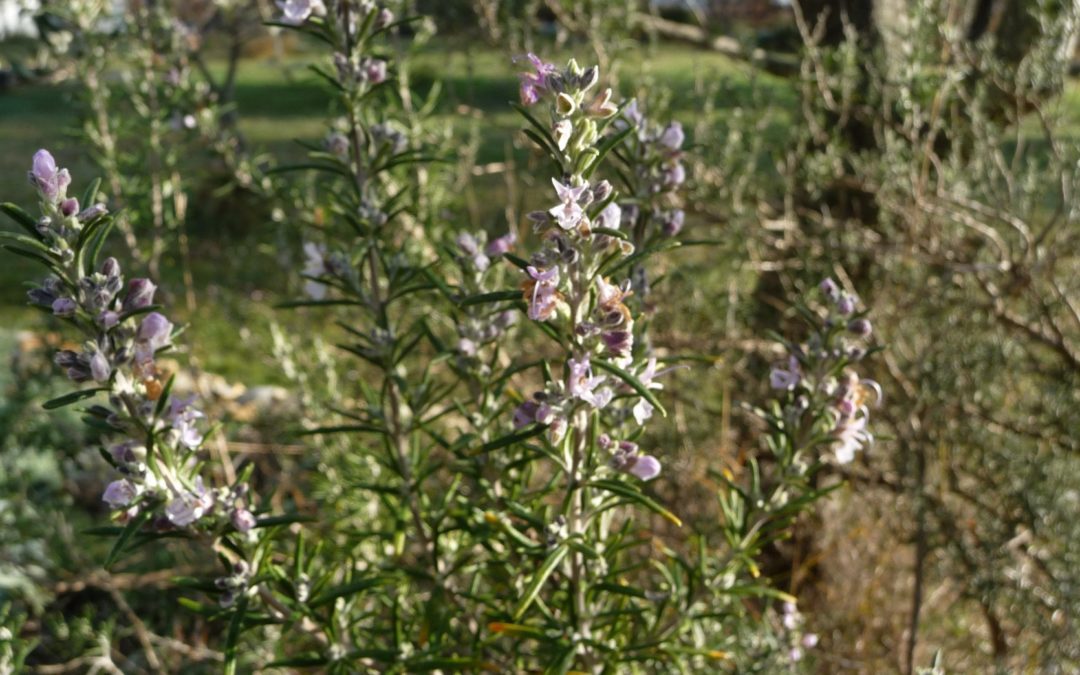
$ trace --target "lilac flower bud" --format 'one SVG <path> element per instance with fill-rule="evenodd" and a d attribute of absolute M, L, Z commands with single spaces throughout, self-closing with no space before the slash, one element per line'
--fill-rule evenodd
<path fill-rule="evenodd" d="M 660 462 L 654 457 L 650 455 L 640 455 L 629 469 L 629 472 L 643 481 L 648 481 L 657 477 L 660 473 L 662 468 Z"/>
<path fill-rule="evenodd" d="M 75 300 L 69 297 L 61 297 L 53 301 L 51 305 L 53 314 L 59 317 L 70 317 L 74 315 L 78 307 L 78 306 Z"/>
<path fill-rule="evenodd" d="M 595 222 L 596 226 L 614 230 L 618 230 L 621 224 L 622 210 L 617 203 L 611 202 L 604 208 L 598 216 Z"/>
<path fill-rule="evenodd" d="M 112 368 L 106 356 L 99 350 L 95 350 L 89 360 L 89 366 L 91 375 L 95 381 L 100 383 L 108 381 L 112 372 Z"/>
<path fill-rule="evenodd" d="M 855 309 L 857 300 L 852 294 L 843 293 L 837 302 L 837 310 L 842 315 L 850 315 Z"/>
<path fill-rule="evenodd" d="M 314 5 L 321 4 L 321 0 L 275 0 L 278 7 L 282 12 L 280 22 L 291 25 L 299 25 L 305 22 L 310 16 L 315 8 Z"/>
<path fill-rule="evenodd" d="M 492 240 L 487 245 L 484 252 L 487 256 L 492 257 L 500 256 L 510 251 L 516 242 L 516 233 L 512 230 L 507 234 Z"/>
<path fill-rule="evenodd" d="M 232 511 L 230 515 L 230 519 L 236 530 L 242 533 L 246 533 L 254 527 L 256 523 L 255 518 L 251 512 L 242 508 L 237 508 Z"/>
<path fill-rule="evenodd" d="M 685 214 L 681 209 L 677 209 L 668 213 L 663 224 L 663 231 L 666 236 L 674 236 L 678 234 L 684 226 Z"/>
<path fill-rule="evenodd" d="M 67 186 L 70 182 L 70 175 L 66 169 L 58 169 L 54 158 L 47 150 L 41 149 L 33 156 L 32 169 L 29 173 L 30 181 L 47 201 L 54 204 L 63 199 L 65 195 Z"/>
<path fill-rule="evenodd" d="M 123 301 L 123 307 L 125 311 L 129 311 L 143 308 L 151 305 L 153 301 L 153 297 L 157 287 L 150 280 L 143 278 L 137 278 L 131 280 L 128 285 L 128 291 Z"/>
<path fill-rule="evenodd" d="M 683 184 L 686 178 L 685 169 L 681 163 L 677 163 L 665 170 L 663 177 L 664 184 L 669 187 L 674 188 Z"/>
<path fill-rule="evenodd" d="M 152 312 L 146 316 L 140 324 L 136 336 L 137 340 L 153 346 L 155 350 L 167 344 L 171 335 L 173 325 L 163 315 L 157 312 Z"/>
<path fill-rule="evenodd" d="M 593 186 L 592 190 L 595 201 L 599 202 L 603 202 L 611 195 L 613 188 L 610 182 L 606 180 L 603 180 Z"/>
<path fill-rule="evenodd" d="M 100 268 L 100 273 L 107 278 L 111 278 L 120 276 L 121 270 L 119 263 L 115 258 L 109 256 L 102 264 Z"/>
<path fill-rule="evenodd" d="M 826 278 L 820 283 L 819 288 L 825 297 L 831 302 L 836 303 L 840 298 L 840 287 L 830 278 Z"/>
<path fill-rule="evenodd" d="M 114 481 L 108 484 L 101 499 L 114 509 L 119 509 L 128 505 L 134 500 L 137 495 L 137 490 L 135 485 L 126 479 Z"/>
<path fill-rule="evenodd" d="M 685 139 L 683 128 L 679 122 L 672 122 L 663 132 L 660 137 L 659 142 L 664 146 L 671 150 L 676 150 L 680 149 Z"/>
<path fill-rule="evenodd" d="M 106 310 L 98 314 L 96 321 L 101 328 L 108 330 L 116 326 L 119 319 L 119 315 L 113 311 Z"/>
<path fill-rule="evenodd" d="M 99 203 L 85 209 L 77 215 L 77 219 L 81 222 L 86 223 L 106 214 L 107 213 L 107 209 L 104 204 Z"/>
<path fill-rule="evenodd" d="M 375 22 L 375 26 L 378 30 L 386 27 L 392 23 L 394 19 L 394 15 L 392 11 L 386 8 L 382 8 L 377 15 Z"/>
<path fill-rule="evenodd" d="M 861 337 L 867 337 L 871 335 L 872 331 L 872 326 L 869 320 L 863 318 L 852 321 L 848 325 L 848 330 L 852 333 Z"/>
<path fill-rule="evenodd" d="M 364 66 L 364 74 L 367 80 L 373 84 L 379 84 L 385 81 L 387 77 L 387 63 L 380 59 L 369 59 Z"/>
<path fill-rule="evenodd" d="M 62 201 L 60 205 L 60 211 L 66 218 L 76 214 L 79 210 L 79 201 L 75 198 L 69 198 Z"/>

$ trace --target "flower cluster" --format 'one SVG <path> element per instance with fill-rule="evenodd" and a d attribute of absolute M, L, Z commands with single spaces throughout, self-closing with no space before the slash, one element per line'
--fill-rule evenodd
<path fill-rule="evenodd" d="M 849 366 L 862 360 L 869 351 L 856 342 L 868 338 L 872 332 L 872 325 L 863 313 L 857 312 L 858 302 L 857 297 L 844 291 L 831 279 L 826 279 L 818 287 L 827 304 L 827 314 L 821 329 L 811 335 L 805 347 L 793 344 L 788 345 L 788 356 L 772 368 L 769 379 L 771 388 L 788 392 L 793 398 L 792 414 L 800 415 L 816 402 L 825 406 L 828 429 L 836 462 L 843 464 L 851 462 L 857 452 L 872 442 L 873 438 L 868 429 L 870 403 L 879 404 L 882 397 L 881 387 L 873 380 L 861 377 Z"/>
<path fill-rule="evenodd" d="M 528 215 L 542 243 L 524 268 L 523 295 L 530 320 L 548 322 L 566 337 L 567 358 L 564 378 L 550 381 L 515 410 L 514 423 L 518 428 L 534 423 L 547 425 L 550 441 L 559 443 L 576 420 L 577 411 L 605 410 L 617 396 L 633 399 L 633 418 L 640 425 L 653 413 L 653 405 L 615 373 L 637 378 L 638 385 L 647 389 L 655 389 L 656 361 L 634 364 L 634 317 L 625 300 L 631 295 L 629 280 L 614 281 L 606 274 L 613 262 L 635 251 L 628 235 L 621 230 L 623 218 L 615 190 L 607 180 L 590 180 L 603 156 L 596 146 L 618 111 L 610 89 L 591 95 L 600 75 L 595 67 L 584 69 L 572 61 L 562 70 L 529 54 L 534 71 L 522 75 L 521 93 L 524 104 L 549 101 L 550 126 L 535 129 L 564 169 L 564 175 L 552 178 L 555 205 Z M 609 440 L 602 448 L 613 454 L 608 465 L 646 480 L 659 474 L 659 461 L 648 455 L 641 455 L 634 444 Z"/>
<path fill-rule="evenodd" d="M 783 628 L 783 635 L 788 644 L 787 658 L 793 663 L 801 661 L 804 657 L 806 649 L 811 649 L 817 646 L 819 639 L 815 633 L 805 632 L 804 628 L 805 620 L 794 602 L 787 602 L 783 604 L 781 621 Z"/>
<path fill-rule="evenodd" d="M 48 150 L 37 151 L 28 177 L 39 193 L 42 215 L 36 224 L 38 246 L 46 255 L 53 273 L 28 293 L 29 301 L 79 328 L 85 339 L 79 351 L 60 350 L 54 360 L 74 382 L 95 382 L 108 393 L 108 405 L 94 405 L 87 411 L 110 431 L 105 456 L 121 476 L 107 486 L 102 498 L 114 511 L 118 520 L 125 522 L 137 516 L 155 517 L 158 529 L 190 527 L 197 522 L 230 519 L 237 530 L 246 531 L 255 524 L 252 515 L 243 505 L 244 487 L 207 490 L 196 472 L 196 452 L 204 439 L 198 423 L 205 415 L 194 406 L 193 400 L 170 397 L 168 381 L 155 362 L 157 355 L 173 346 L 174 325 L 153 304 L 156 287 L 148 278 L 134 278 L 125 285 L 119 262 L 109 257 L 93 270 L 93 258 L 107 230 L 108 213 L 101 203 L 80 212 L 78 200 L 66 195 L 71 179 L 67 169 L 60 169 Z"/>
<path fill-rule="evenodd" d="M 486 232 L 480 231 L 475 233 L 461 232 L 455 238 L 451 253 L 461 272 L 461 291 L 467 295 L 477 295 L 489 291 L 493 261 L 508 253 L 516 243 L 516 235 L 513 231 L 488 241 Z M 476 360 L 482 347 L 494 342 L 516 322 L 518 314 L 510 310 L 489 311 L 478 305 L 466 309 L 465 315 L 455 322 L 459 338 L 457 349 L 459 356 L 466 360 Z M 487 366 L 480 366 L 480 370 L 487 372 Z"/>
<path fill-rule="evenodd" d="M 632 200 L 624 204 L 624 210 L 638 237 L 645 238 L 649 223 L 658 223 L 660 233 L 666 236 L 674 236 L 682 230 L 686 214 L 678 205 L 678 192 L 686 181 L 686 173 L 682 160 L 685 135 L 681 124 L 675 121 L 662 125 L 647 118 L 635 98 L 624 108 L 621 119 L 615 124 L 616 128 L 633 130 L 628 163 L 633 172 Z M 635 239 L 636 244 L 641 245 L 641 241 Z"/>

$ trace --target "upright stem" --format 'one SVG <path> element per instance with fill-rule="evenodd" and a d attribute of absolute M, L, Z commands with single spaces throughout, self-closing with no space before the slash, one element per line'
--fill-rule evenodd
<path fill-rule="evenodd" d="M 924 449 L 920 443 L 915 453 L 916 465 L 915 504 L 916 508 L 916 547 L 914 565 L 914 578 L 906 655 L 906 674 L 911 675 L 915 669 L 914 658 L 917 642 L 923 591 L 925 559 L 927 555 L 926 523 L 924 497 L 926 461 Z"/>

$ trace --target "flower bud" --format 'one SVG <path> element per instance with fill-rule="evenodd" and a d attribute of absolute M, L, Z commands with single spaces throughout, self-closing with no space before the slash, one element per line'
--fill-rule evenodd
<path fill-rule="evenodd" d="M 107 209 L 104 204 L 99 203 L 85 209 L 77 215 L 77 219 L 81 222 L 86 223 L 104 215 L 107 213 Z"/>
<path fill-rule="evenodd" d="M 51 305 L 54 315 L 61 317 L 70 317 L 74 315 L 78 307 L 78 306 L 75 300 L 69 297 L 61 297 L 53 301 Z"/>
<path fill-rule="evenodd" d="M 102 264 L 100 268 L 100 273 L 107 278 L 118 277 L 122 271 L 117 260 L 112 257 L 108 257 Z"/>
<path fill-rule="evenodd" d="M 854 312 L 856 304 L 856 298 L 849 294 L 845 293 L 844 292 L 836 303 L 838 312 L 842 315 L 848 315 Z"/>
<path fill-rule="evenodd" d="M 141 342 L 147 343 L 155 349 L 163 346 L 168 343 L 172 331 L 173 325 L 161 314 L 157 312 L 152 312 L 146 316 L 140 324 L 136 335 L 136 339 Z"/>
<path fill-rule="evenodd" d="M 826 278 L 819 284 L 819 289 L 828 300 L 835 303 L 840 299 L 840 287 L 830 278 Z"/>
<path fill-rule="evenodd" d="M 676 150 L 680 149 L 685 139 L 685 135 L 682 127 L 679 122 L 671 122 L 665 129 L 661 135 L 659 141 L 662 145 L 671 150 Z"/>
<path fill-rule="evenodd" d="M 75 198 L 69 198 L 62 201 L 60 205 L 60 212 L 66 217 L 70 217 L 76 214 L 79 210 L 79 201 Z"/>
<path fill-rule="evenodd" d="M 126 479 L 114 481 L 108 484 L 101 499 L 114 509 L 118 509 L 128 505 L 133 501 L 137 493 L 136 486 Z"/>
<path fill-rule="evenodd" d="M 861 337 L 867 337 L 871 335 L 872 331 L 872 326 L 869 320 L 862 318 L 849 322 L 847 329 L 852 333 Z"/>
<path fill-rule="evenodd" d="M 684 224 L 685 214 L 681 209 L 677 209 L 668 213 L 663 224 L 663 231 L 666 236 L 674 236 L 680 232 Z"/>
<path fill-rule="evenodd" d="M 238 508 L 233 510 L 229 517 L 236 530 L 242 533 L 246 533 L 254 527 L 256 523 L 255 518 L 251 512 L 242 508 Z"/>
<path fill-rule="evenodd" d="M 112 368 L 107 358 L 100 350 L 95 350 L 89 360 L 89 366 L 91 375 L 96 382 L 107 382 L 112 372 Z"/>
<path fill-rule="evenodd" d="M 382 8 L 377 15 L 375 22 L 375 26 L 378 30 L 384 28 L 392 23 L 394 19 L 394 15 L 392 11 L 386 8 Z"/>
<path fill-rule="evenodd" d="M 123 307 L 125 311 L 129 311 L 146 307 L 152 304 L 155 291 L 157 287 L 150 280 L 143 278 L 137 278 L 130 281 L 128 287 L 128 291 L 123 301 Z"/>

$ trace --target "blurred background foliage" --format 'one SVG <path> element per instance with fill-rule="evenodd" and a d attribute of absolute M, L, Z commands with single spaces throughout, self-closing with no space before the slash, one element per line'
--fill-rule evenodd
<path fill-rule="evenodd" d="M 794 596 L 820 644 L 802 665 L 819 672 L 911 672 L 939 650 L 954 672 L 1073 672 L 1080 667 L 1080 244 L 1076 190 L 1080 185 L 1080 91 L 1073 79 L 1077 9 L 1070 0 L 728 0 L 644 3 L 633 0 L 415 0 L 400 10 L 429 16 L 409 50 L 409 91 L 432 106 L 423 131 L 443 139 L 457 161 L 429 186 L 450 231 L 515 227 L 538 202 L 528 169 L 536 161 L 507 102 L 517 90 L 512 56 L 527 51 L 600 63 L 624 97 L 638 96 L 685 125 L 691 143 L 687 234 L 711 243 L 672 255 L 649 300 L 654 342 L 661 354 L 694 351 L 704 357 L 668 386 L 670 424 L 653 426 L 651 443 L 667 450 L 666 477 L 654 489 L 702 531 L 718 519 L 711 466 L 740 473 L 760 431 L 742 404 L 763 399 L 765 375 L 776 354 L 764 331 L 785 327 L 787 306 L 824 275 L 837 275 L 874 309 L 876 336 L 888 349 L 875 376 L 887 393 L 874 448 L 838 475 L 845 486 L 766 555 L 763 573 Z M 164 217 L 160 265 L 164 289 L 201 317 L 190 329 L 187 387 L 210 398 L 226 422 L 217 442 L 220 452 L 256 457 L 266 475 L 291 474 L 278 499 L 303 502 L 305 473 L 320 466 L 315 452 L 285 433 L 300 422 L 311 397 L 331 397 L 359 375 L 338 364 L 309 326 L 315 315 L 274 311 L 273 304 L 297 294 L 299 236 L 275 201 L 266 168 L 295 161 L 325 136 L 331 96 L 306 66 L 311 44 L 263 25 L 276 9 L 256 0 L 160 4 L 185 25 L 186 53 L 200 84 L 191 97 L 172 103 L 195 123 L 161 131 L 161 144 L 187 195 L 184 211 Z M 7 357 L 0 408 L 0 609 L 0 669 L 19 669 L 19 644 L 31 647 L 26 668 L 38 672 L 140 672 L 196 663 L 214 672 L 215 635 L 198 617 L 175 613 L 171 576 L 188 574 L 199 562 L 154 549 L 111 575 L 99 569 L 107 546 L 82 532 L 102 520 L 100 461 L 84 448 L 79 420 L 39 410 L 57 387 L 49 354 L 59 346 L 51 321 L 25 308 L 22 283 L 30 267 L 8 260 L 0 270 L 0 349 Z M 48 145 L 76 175 L 94 176 L 109 159 L 85 143 L 94 108 L 69 27 L 39 10 L 28 31 L 0 42 L 0 193 L 6 201 L 29 202 L 26 166 L 35 149 Z M 124 54 L 98 51 L 107 98 L 143 81 L 123 78 Z M 130 168 L 145 160 L 129 137 L 145 130 L 116 128 L 115 161 Z M 94 27 L 85 39 L 109 43 L 108 28 Z M 174 229 L 190 239 L 186 254 L 170 237 Z M 222 114 L 199 117 L 207 100 Z M 40 3 L 63 15 L 63 1 Z"/>

